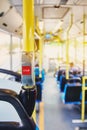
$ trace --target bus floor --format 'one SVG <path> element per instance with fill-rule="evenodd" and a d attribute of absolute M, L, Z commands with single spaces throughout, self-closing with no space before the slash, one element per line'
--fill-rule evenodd
<path fill-rule="evenodd" d="M 59 90 L 57 86 L 56 80 L 53 75 L 53 73 L 48 73 L 46 76 L 43 86 L 42 98 L 42 102 L 40 104 L 40 109 L 38 122 L 40 129 L 41 130 L 80 130 L 77 128 L 82 127 L 86 127 L 87 129 L 87 123 L 72 123 L 72 120 L 76 120 L 81 118 L 81 112 L 78 108 L 77 106 L 70 104 L 63 104 L 62 100 L 61 102 L 60 94 Z"/>

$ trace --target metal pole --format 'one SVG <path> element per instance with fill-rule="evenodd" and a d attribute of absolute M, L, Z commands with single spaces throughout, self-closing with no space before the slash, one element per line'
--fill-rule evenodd
<path fill-rule="evenodd" d="M 41 35 L 41 33 L 39 27 L 39 22 L 37 16 L 36 19 L 36 29 L 38 33 L 39 37 L 39 66 L 40 72 L 39 76 L 41 77 L 42 65 L 42 61 L 43 49 L 43 39 Z"/>
<path fill-rule="evenodd" d="M 23 31 L 24 29 L 23 34 L 23 49 L 24 51 L 29 52 L 34 51 L 34 0 L 23 0 Z"/>
<path fill-rule="evenodd" d="M 83 17 L 83 76 L 85 75 L 85 35 L 86 21 L 86 16 L 84 12 Z M 86 89 L 85 85 L 85 81 L 87 78 L 87 77 L 83 77 L 83 81 L 82 84 L 83 85 L 82 88 L 82 111 L 81 115 L 82 113 L 81 117 L 82 121 L 84 121 L 85 115 L 85 87 Z"/>
<path fill-rule="evenodd" d="M 23 0 L 23 47 L 22 62 L 22 81 L 23 85 L 29 88 L 31 88 L 35 85 L 34 70 L 34 0 Z M 29 73 L 27 74 L 25 74 L 25 71 Z"/>
<path fill-rule="evenodd" d="M 29 116 L 32 116 L 32 114 L 34 110 L 36 98 L 36 90 L 35 81 L 34 66 L 34 0 L 23 0 L 23 46 L 22 61 L 22 73 L 21 77 L 22 85 L 23 86 L 22 89 L 23 89 L 22 94 L 23 95 L 25 96 L 21 98 L 25 98 L 26 101 L 22 100 L 24 101 L 23 103 L 25 104 L 25 108 Z"/>

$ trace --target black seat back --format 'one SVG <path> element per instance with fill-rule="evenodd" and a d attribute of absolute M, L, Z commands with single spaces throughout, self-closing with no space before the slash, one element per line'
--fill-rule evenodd
<path fill-rule="evenodd" d="M 22 104 L 21 103 L 18 97 L 17 93 L 14 92 L 14 91 L 7 89 L 0 89 L 0 101 L 5 101 L 11 104 L 12 104 L 13 108 L 14 107 L 18 114 L 22 122 L 22 126 L 21 123 L 20 125 L 18 121 L 16 122 L 7 122 L 9 121 L 3 122 L 4 121 L 0 122 L 0 130 L 35 130 L 35 129 L 39 130 L 39 129 L 36 124 L 35 124 L 33 119 L 28 116 L 30 115 L 28 115 L 26 110 Z"/>
<path fill-rule="evenodd" d="M 73 77 L 69 79 L 68 82 L 72 84 L 73 83 L 81 83 L 81 78 L 77 77 Z"/>
<path fill-rule="evenodd" d="M 21 82 L 21 74 L 10 70 L 0 68 L 0 73 L 1 73 L 13 76 L 15 77 L 15 81 Z"/>
<path fill-rule="evenodd" d="M 64 97 L 64 102 L 67 103 L 72 103 L 77 104 L 81 102 L 80 95 L 81 97 L 81 92 L 82 88 L 81 90 L 81 84 L 80 84 L 76 86 L 76 83 L 75 85 L 71 84 L 73 85 L 67 85 L 65 86 Z"/>

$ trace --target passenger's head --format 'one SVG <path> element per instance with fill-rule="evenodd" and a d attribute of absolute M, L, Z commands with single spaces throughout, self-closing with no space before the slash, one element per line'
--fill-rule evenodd
<path fill-rule="evenodd" d="M 38 63 L 37 65 L 36 63 L 35 67 L 39 67 Z"/>
<path fill-rule="evenodd" d="M 70 64 L 70 67 L 73 67 L 74 65 L 74 63 L 72 61 Z"/>

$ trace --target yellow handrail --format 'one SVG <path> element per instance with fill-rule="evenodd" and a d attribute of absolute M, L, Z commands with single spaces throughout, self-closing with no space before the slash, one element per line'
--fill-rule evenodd
<path fill-rule="evenodd" d="M 43 49 L 43 36 L 41 36 L 41 33 L 39 27 L 39 22 L 37 16 L 36 18 L 36 26 L 35 27 L 38 34 L 40 38 L 39 39 L 39 67 L 40 71 L 41 72 L 42 68 L 42 61 Z M 39 76 L 41 77 L 41 73 L 40 73 L 40 75 Z"/>
<path fill-rule="evenodd" d="M 86 30 L 85 32 L 86 26 L 86 14 L 84 12 L 83 17 L 83 75 L 86 75 L 84 74 L 85 68 L 85 36 Z"/>
<path fill-rule="evenodd" d="M 27 52 L 34 51 L 34 0 L 23 0 L 23 51 Z"/>

